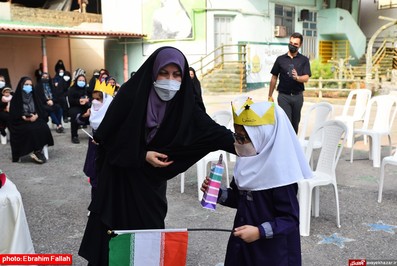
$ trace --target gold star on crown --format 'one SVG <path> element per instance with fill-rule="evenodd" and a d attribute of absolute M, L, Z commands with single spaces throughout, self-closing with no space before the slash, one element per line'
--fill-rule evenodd
<path fill-rule="evenodd" d="M 107 84 L 105 81 L 101 82 L 97 79 L 95 85 L 93 92 L 94 91 L 98 91 L 103 92 L 112 96 L 114 95 L 115 87 L 110 84 Z"/>
<path fill-rule="evenodd" d="M 258 105 L 262 103 L 254 103 L 251 98 L 248 98 L 242 106 L 237 107 L 232 103 L 232 110 L 233 114 L 234 124 L 249 126 L 258 126 L 262 125 L 275 124 L 275 107 L 273 102 L 265 113 L 261 116 L 256 113 L 254 109 L 255 109 L 253 105 Z"/>

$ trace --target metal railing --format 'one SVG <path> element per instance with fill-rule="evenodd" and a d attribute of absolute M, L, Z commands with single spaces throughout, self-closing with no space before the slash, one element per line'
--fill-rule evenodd
<path fill-rule="evenodd" d="M 318 92 L 318 97 L 321 99 L 323 96 L 323 92 L 349 92 L 353 89 L 358 88 L 362 88 L 360 87 L 365 86 L 365 80 L 363 79 L 324 79 L 320 77 L 321 78 L 315 79 L 309 79 L 305 86 L 305 90 Z M 347 88 L 349 84 L 350 88 Z"/>
<path fill-rule="evenodd" d="M 225 45 L 222 45 L 218 47 L 213 51 L 202 57 L 197 61 L 190 64 L 202 78 L 212 72 L 216 68 L 222 68 L 224 64 L 229 63 L 239 63 L 243 64 L 245 69 L 246 59 L 246 44 L 229 44 Z"/>

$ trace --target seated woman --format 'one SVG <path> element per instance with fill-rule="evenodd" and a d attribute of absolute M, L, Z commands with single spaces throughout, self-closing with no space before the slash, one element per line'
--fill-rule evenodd
<path fill-rule="evenodd" d="M 38 83 L 36 87 L 37 92 L 43 106 L 43 108 L 51 118 L 52 123 L 56 125 L 56 133 L 63 133 L 64 129 L 62 125 L 62 121 L 63 111 L 60 105 L 55 97 L 55 91 L 49 76 L 48 72 L 43 72 L 41 79 Z"/>
<path fill-rule="evenodd" d="M 72 143 L 76 144 L 80 143 L 78 135 L 78 131 L 79 125 L 77 119 L 79 116 L 79 121 L 85 119 L 88 121 L 90 104 L 90 101 L 88 96 L 87 87 L 86 88 L 87 83 L 86 78 L 84 74 L 80 74 L 76 76 L 73 85 L 69 88 L 68 95 L 68 99 L 70 106 L 69 111 L 69 115 L 71 119 L 71 139 Z"/>
<path fill-rule="evenodd" d="M 42 150 L 45 145 L 52 146 L 54 143 L 50 130 L 47 124 L 48 118 L 43 109 L 37 94 L 33 89 L 32 79 L 28 77 L 22 77 L 19 82 L 14 95 L 11 101 L 10 108 L 10 121 L 9 128 L 11 136 L 12 162 L 18 162 L 21 157 L 30 153 L 32 153 L 31 158 L 36 162 L 41 164 L 47 161 L 42 152 Z"/>

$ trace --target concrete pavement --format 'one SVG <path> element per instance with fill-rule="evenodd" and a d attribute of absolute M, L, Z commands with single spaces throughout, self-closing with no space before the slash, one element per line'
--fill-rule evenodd
<path fill-rule="evenodd" d="M 321 189 L 320 217 L 311 219 L 311 236 L 301 238 L 303 265 L 348 265 L 348 259 L 397 259 L 397 196 L 397 167 L 390 166 L 386 167 L 386 176 L 382 204 L 377 203 L 377 181 L 381 169 L 372 167 L 372 162 L 368 160 L 367 148 L 360 139 L 357 145 L 354 164 L 349 163 L 350 150 L 344 149 L 337 168 L 337 175 L 341 216 L 341 228 L 336 227 L 336 214 L 334 194 L 331 186 Z M 86 261 L 79 257 L 77 253 L 87 220 L 87 209 L 90 199 L 90 187 L 82 170 L 86 153 L 88 137 L 79 131 L 81 144 L 77 145 L 70 142 L 70 131 L 60 135 L 53 130 L 55 146 L 49 148 L 50 159 L 46 164 L 40 165 L 33 163 L 29 157 L 23 158 L 21 163 L 11 163 L 11 152 L 9 144 L 0 146 L 0 167 L 17 186 L 22 196 L 34 246 L 37 253 L 73 253 L 74 265 L 86 265 Z M 197 188 L 196 167 L 194 166 L 186 172 L 185 193 L 180 193 L 180 176 L 169 181 L 168 192 L 169 210 L 166 220 L 166 228 L 220 228 L 231 229 L 235 211 L 218 205 L 215 213 L 202 208 L 197 200 Z M 190 232 L 187 265 L 222 265 L 229 233 L 219 232 Z M 204 100 L 209 114 L 217 110 L 230 108 L 230 101 L 238 94 L 214 94 L 204 93 Z M 255 100 L 267 99 L 267 89 L 260 89 L 249 93 Z M 340 115 L 344 101 L 324 99 L 334 104 L 334 115 Z M 306 98 L 304 108 L 320 100 L 316 98 Z M 392 140 L 395 146 L 397 141 L 397 126 L 394 124 Z M 388 149 L 383 147 L 382 156 L 388 155 Z M 228 169 L 231 176 L 233 171 L 233 162 Z"/>

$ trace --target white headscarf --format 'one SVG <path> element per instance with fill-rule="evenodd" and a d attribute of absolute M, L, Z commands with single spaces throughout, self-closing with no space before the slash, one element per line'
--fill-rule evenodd
<path fill-rule="evenodd" d="M 91 108 L 91 112 L 89 120 L 90 124 L 91 127 L 95 130 L 97 129 L 102 121 L 103 117 L 104 117 L 109 106 L 113 99 L 114 98 L 110 95 L 103 92 L 103 104 L 96 112 L 94 109 L 92 105 Z"/>
<path fill-rule="evenodd" d="M 235 164 L 234 173 L 235 182 L 239 189 L 243 190 L 258 191 L 287 185 L 295 183 L 299 180 L 312 177 L 312 172 L 295 133 L 288 118 L 283 110 L 277 105 L 275 105 L 275 124 L 256 126 L 244 126 L 244 127 L 256 150 L 257 155 L 248 157 L 238 157 Z M 265 102 L 251 104 L 251 108 L 261 116 L 271 107 L 273 103 Z"/>

